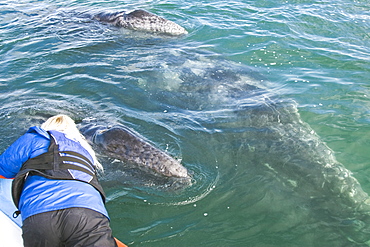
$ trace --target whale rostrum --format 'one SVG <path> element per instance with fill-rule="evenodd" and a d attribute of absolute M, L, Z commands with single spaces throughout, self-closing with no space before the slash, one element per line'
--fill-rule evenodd
<path fill-rule="evenodd" d="M 179 161 L 163 151 L 155 147 L 140 137 L 127 127 L 119 125 L 108 128 L 100 125 L 88 124 L 80 129 L 81 133 L 85 136 L 87 140 L 97 147 L 100 151 L 108 156 L 122 161 L 128 163 L 136 165 L 138 168 L 151 171 L 153 174 L 168 177 L 181 178 L 190 181 L 191 178 L 187 170 Z"/>

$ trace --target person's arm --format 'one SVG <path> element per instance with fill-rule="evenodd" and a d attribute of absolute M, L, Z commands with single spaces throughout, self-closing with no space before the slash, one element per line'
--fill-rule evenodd
<path fill-rule="evenodd" d="M 21 168 L 23 164 L 30 158 L 34 157 L 36 153 L 42 153 L 47 151 L 47 147 L 49 141 L 43 137 L 40 136 L 36 133 L 27 133 L 19 138 L 4 151 L 0 156 L 0 174 L 1 178 L 14 178 Z"/>

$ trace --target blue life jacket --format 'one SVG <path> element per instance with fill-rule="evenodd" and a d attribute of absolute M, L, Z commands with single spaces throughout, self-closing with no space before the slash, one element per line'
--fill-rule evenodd
<path fill-rule="evenodd" d="M 68 148 L 64 143 L 73 142 L 73 141 L 67 138 L 63 133 L 56 131 L 48 131 L 50 138 L 50 143 L 47 152 L 27 160 L 23 165 L 13 181 L 12 190 L 13 199 L 16 206 L 19 208 L 19 203 L 25 182 L 28 177 L 35 176 L 40 176 L 48 179 L 57 180 L 71 180 L 83 182 L 88 184 L 95 188 L 101 195 L 103 202 L 105 201 L 105 195 L 103 190 L 97 179 L 95 167 L 93 164 L 93 160 L 89 153 L 79 143 L 74 142 L 78 148 L 78 152 L 70 151 L 71 147 Z M 63 145 L 60 147 L 59 143 Z"/>

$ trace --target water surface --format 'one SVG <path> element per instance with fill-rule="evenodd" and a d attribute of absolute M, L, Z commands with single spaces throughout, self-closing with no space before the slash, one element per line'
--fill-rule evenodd
<path fill-rule="evenodd" d="M 296 102 L 300 116 L 333 151 L 336 159 L 352 172 L 366 192 L 370 192 L 369 133 L 370 86 L 369 37 L 370 24 L 369 7 L 366 2 L 345 0 L 335 1 L 298 0 L 294 1 L 125 1 L 0 1 L 0 89 L 1 149 L 3 150 L 31 125 L 39 124 L 49 116 L 60 113 L 68 114 L 78 122 L 88 119 L 109 124 L 124 124 L 134 129 L 155 145 L 181 160 L 193 174 L 195 185 L 181 190 L 169 187 L 154 178 L 132 168 L 125 168 L 124 164 L 101 157 L 107 170 L 101 180 L 109 196 L 107 206 L 115 236 L 132 246 L 362 246 L 353 242 L 342 226 L 337 227 L 313 215 L 304 190 L 298 192 L 282 186 L 275 176 L 249 161 L 243 136 L 248 127 L 243 124 L 241 114 L 235 114 L 245 107 L 252 110 L 267 98 L 284 102 Z M 142 8 L 176 22 L 188 30 L 189 34 L 182 37 L 168 37 L 122 30 L 91 20 L 89 14 Z M 245 85 L 251 85 L 268 90 L 251 95 Z"/>

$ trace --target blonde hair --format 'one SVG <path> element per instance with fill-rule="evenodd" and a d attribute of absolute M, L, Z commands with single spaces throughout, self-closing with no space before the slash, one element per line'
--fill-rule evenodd
<path fill-rule="evenodd" d="M 80 143 L 82 147 L 86 149 L 92 157 L 95 165 L 100 171 L 103 171 L 103 168 L 99 161 L 97 160 L 96 155 L 94 151 L 85 138 L 79 131 L 75 123 L 70 117 L 66 115 L 61 114 L 48 118 L 41 126 L 41 128 L 47 131 L 52 130 L 58 131 L 64 133 L 70 139 L 72 139 Z"/>

